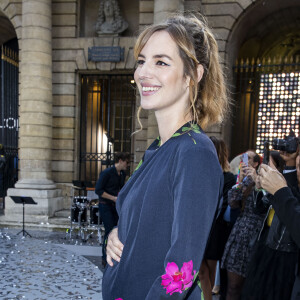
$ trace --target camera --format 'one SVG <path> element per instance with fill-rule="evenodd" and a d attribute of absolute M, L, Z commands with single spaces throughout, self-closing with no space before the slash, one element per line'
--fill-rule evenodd
<path fill-rule="evenodd" d="M 290 153 L 293 153 L 297 151 L 298 143 L 298 138 L 295 137 L 290 134 L 290 135 L 286 137 L 283 139 L 275 138 L 272 142 L 272 146 L 274 150 L 278 150 L 283 151 Z"/>
<path fill-rule="evenodd" d="M 270 150 L 269 149 L 269 142 L 267 141 L 264 142 L 263 158 L 263 163 L 268 165 L 269 163 Z"/>

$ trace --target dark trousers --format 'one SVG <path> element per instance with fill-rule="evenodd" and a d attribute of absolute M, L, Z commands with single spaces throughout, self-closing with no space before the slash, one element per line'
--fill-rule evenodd
<path fill-rule="evenodd" d="M 291 300 L 300 300 L 300 275 L 296 276 L 296 278 L 294 286 L 292 295 Z"/>
<path fill-rule="evenodd" d="M 114 204 L 105 204 L 99 203 L 99 213 L 103 222 L 103 223 L 105 230 L 104 241 L 106 241 L 108 235 L 113 228 L 117 225 L 118 221 L 118 215 Z M 106 245 L 102 244 L 102 249 L 103 259 L 107 260 L 106 259 Z"/>

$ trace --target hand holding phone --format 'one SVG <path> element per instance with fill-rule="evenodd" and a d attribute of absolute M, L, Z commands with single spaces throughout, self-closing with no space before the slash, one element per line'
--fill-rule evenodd
<path fill-rule="evenodd" d="M 247 167 L 248 165 L 248 153 L 243 153 L 242 157 L 242 161 Z"/>

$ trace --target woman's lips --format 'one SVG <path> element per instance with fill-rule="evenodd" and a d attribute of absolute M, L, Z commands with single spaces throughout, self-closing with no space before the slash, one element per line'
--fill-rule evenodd
<path fill-rule="evenodd" d="M 142 86 L 142 95 L 144 96 L 148 96 L 156 93 L 160 88 L 161 87 L 155 86 Z"/>

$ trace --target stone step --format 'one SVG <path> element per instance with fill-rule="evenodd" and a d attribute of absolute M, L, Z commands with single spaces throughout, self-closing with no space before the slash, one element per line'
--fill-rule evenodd
<path fill-rule="evenodd" d="M 71 213 L 69 209 L 66 209 L 62 210 L 55 212 L 54 217 L 49 218 L 48 220 L 49 224 L 54 225 L 58 225 L 64 227 L 70 227 L 70 217 Z"/>
<path fill-rule="evenodd" d="M 56 225 L 65 226 L 69 227 L 70 225 L 70 220 L 69 218 L 57 217 L 53 217 L 48 219 L 48 223 L 52 225 Z"/>
<path fill-rule="evenodd" d="M 35 220 L 31 215 L 31 219 L 25 218 L 26 220 L 25 219 L 26 226 L 35 227 L 35 226 L 39 227 L 52 228 L 63 228 L 67 229 L 71 227 L 70 220 L 71 213 L 70 209 L 66 209 L 58 211 L 57 211 L 54 216 L 54 217 L 49 218 L 46 222 L 44 221 L 42 222 L 37 219 Z M 0 225 L 15 226 L 21 226 L 22 224 L 21 220 L 18 222 L 12 222 L 11 220 L 7 220 L 7 219 L 0 208 Z M 89 222 L 90 215 L 90 211 L 88 208 L 86 219 L 87 223 L 84 224 L 84 226 L 87 226 L 93 229 L 94 225 L 90 225 Z M 78 227 L 78 225 L 73 223 L 74 228 Z"/>
<path fill-rule="evenodd" d="M 66 209 L 68 210 L 62 210 L 55 212 L 54 216 L 58 218 L 69 218 L 71 214 L 71 213 L 70 209 Z"/>

